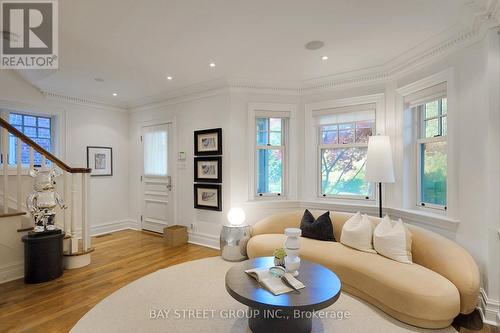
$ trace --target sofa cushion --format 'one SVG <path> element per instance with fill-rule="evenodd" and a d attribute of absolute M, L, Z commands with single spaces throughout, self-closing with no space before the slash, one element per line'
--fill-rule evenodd
<path fill-rule="evenodd" d="M 367 215 L 362 215 L 358 212 L 347 221 L 343 226 L 340 242 L 343 244 L 358 250 L 366 252 L 375 253 L 375 251 L 373 248 L 373 234 L 374 226 L 372 222 L 368 219 Z"/>
<path fill-rule="evenodd" d="M 326 242 L 305 238 L 301 238 L 300 256 L 305 259 L 319 263 L 329 268 L 338 275 L 345 290 L 359 290 L 361 294 L 368 295 L 378 303 L 384 305 L 385 311 L 400 319 L 414 318 L 413 324 L 417 325 L 421 322 L 425 322 L 427 327 L 443 327 L 450 323 L 460 310 L 460 298 L 457 288 L 447 279 L 435 272 L 417 264 L 409 265 L 403 264 L 376 254 L 359 251 L 346 246 L 338 242 Z M 251 238 L 247 248 L 249 257 L 271 256 L 274 249 L 281 247 L 285 240 L 285 236 L 281 234 L 262 234 Z M 398 314 L 406 316 L 402 318 Z"/>
<path fill-rule="evenodd" d="M 375 251 L 379 254 L 402 263 L 412 264 L 411 244 L 412 240 L 410 231 L 406 228 L 401 219 L 397 221 L 392 221 L 387 214 L 376 227 L 373 236 L 373 243 Z"/>
<path fill-rule="evenodd" d="M 302 232 L 302 237 L 308 238 L 326 241 L 335 241 L 333 230 L 333 226 L 329 216 L 329 211 L 328 211 L 321 215 L 316 219 L 310 212 L 310 211 L 306 209 L 303 216 L 301 221 L 300 228 Z"/>

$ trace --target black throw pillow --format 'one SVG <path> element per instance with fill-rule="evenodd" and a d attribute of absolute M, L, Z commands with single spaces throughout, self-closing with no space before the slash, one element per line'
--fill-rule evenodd
<path fill-rule="evenodd" d="M 320 240 L 325 241 L 336 241 L 334 235 L 333 230 L 333 226 L 331 220 L 329 216 L 329 211 L 323 214 L 316 219 L 314 217 L 310 212 L 310 211 L 306 209 L 302 218 L 300 228 L 302 232 L 302 237 Z"/>

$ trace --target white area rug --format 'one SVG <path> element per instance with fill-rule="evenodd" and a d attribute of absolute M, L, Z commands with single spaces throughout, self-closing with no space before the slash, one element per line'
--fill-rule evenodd
<path fill-rule="evenodd" d="M 82 318 L 71 331 L 72 333 L 87 332 L 169 332 L 206 332 L 217 333 L 221 332 L 242 333 L 250 332 L 247 323 L 244 313 L 247 308 L 232 298 L 225 290 L 225 274 L 232 264 L 218 257 L 189 262 L 163 269 L 139 279 L 120 289 L 99 303 Z M 425 332 L 440 333 L 457 332 L 451 327 L 441 330 L 426 330 L 407 325 L 388 316 L 376 308 L 357 298 L 343 293 L 337 302 L 325 310 L 328 314 L 350 313 L 348 319 L 318 319 L 313 321 L 313 332 L 347 332 L 351 333 Z"/>

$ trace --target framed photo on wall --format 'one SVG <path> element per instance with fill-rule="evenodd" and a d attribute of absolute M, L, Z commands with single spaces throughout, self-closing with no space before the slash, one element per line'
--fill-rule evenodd
<path fill-rule="evenodd" d="M 113 160 L 112 147 L 87 146 L 87 167 L 92 169 L 91 176 L 113 176 Z"/>
<path fill-rule="evenodd" d="M 222 204 L 221 185 L 207 184 L 194 184 L 194 208 L 201 209 L 218 211 L 222 211 Z"/>
<path fill-rule="evenodd" d="M 194 155 L 197 156 L 218 155 L 222 155 L 222 128 L 215 128 L 217 129 L 202 130 L 194 132 L 194 141 L 195 151 Z"/>
<path fill-rule="evenodd" d="M 222 157 L 219 156 L 215 157 L 194 157 L 194 182 L 222 183 Z"/>

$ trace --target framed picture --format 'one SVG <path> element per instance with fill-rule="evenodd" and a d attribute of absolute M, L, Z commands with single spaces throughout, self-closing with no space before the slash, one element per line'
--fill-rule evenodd
<path fill-rule="evenodd" d="M 222 183 L 222 157 L 194 157 L 194 181 L 197 182 Z"/>
<path fill-rule="evenodd" d="M 194 134 L 195 156 L 220 155 L 222 155 L 222 128 L 218 128 L 214 129 L 195 131 Z"/>
<path fill-rule="evenodd" d="M 87 167 L 92 169 L 91 176 L 113 176 L 113 164 L 112 147 L 87 146 Z"/>
<path fill-rule="evenodd" d="M 194 184 L 194 208 L 201 209 L 218 211 L 222 211 L 222 204 L 221 185 L 205 184 Z"/>

